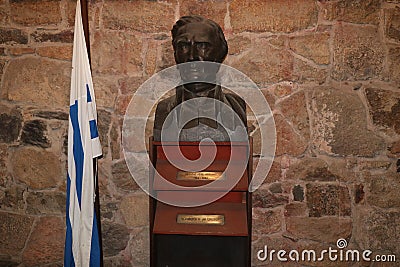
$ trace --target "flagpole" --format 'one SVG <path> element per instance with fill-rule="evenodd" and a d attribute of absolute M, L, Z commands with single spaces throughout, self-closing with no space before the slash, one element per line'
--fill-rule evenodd
<path fill-rule="evenodd" d="M 98 169 L 97 158 L 93 158 L 93 164 L 95 179 L 95 201 L 94 205 L 95 209 L 98 229 L 99 240 L 100 252 L 100 267 L 104 267 L 103 258 L 102 235 L 101 225 L 100 202 L 99 196 L 98 175 Z M 89 27 L 88 4 L 87 0 L 80 0 L 81 6 L 82 22 L 86 45 L 88 56 L 90 68 L 91 68 L 91 57 L 90 42 Z"/>
<path fill-rule="evenodd" d="M 94 208 L 95 208 L 98 230 L 99 239 L 100 257 L 100 267 L 104 266 L 103 260 L 102 231 L 101 222 L 100 203 L 99 195 L 98 176 L 98 169 L 97 158 L 93 159 L 93 164 L 95 179 L 95 199 Z"/>
<path fill-rule="evenodd" d="M 88 11 L 88 5 L 87 0 L 81 0 L 80 3 L 81 3 L 82 21 L 85 38 L 86 46 L 88 54 L 89 61 L 89 65 L 91 61 L 90 44 L 89 26 Z"/>

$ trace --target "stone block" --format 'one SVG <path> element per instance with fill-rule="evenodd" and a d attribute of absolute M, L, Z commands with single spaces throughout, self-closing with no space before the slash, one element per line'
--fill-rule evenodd
<path fill-rule="evenodd" d="M 252 226 L 253 224 L 253 230 L 254 228 L 253 234 L 264 235 L 275 233 L 281 231 L 282 227 L 282 218 L 283 216 L 281 210 L 274 209 L 272 210 L 263 209 L 255 208 L 252 213 L 253 219 Z"/>
<path fill-rule="evenodd" d="M 133 30 L 146 33 L 153 32 L 168 32 L 172 27 L 175 18 L 174 14 L 175 12 L 173 5 L 164 2 L 148 1 L 133 1 L 129 2 L 113 1 L 109 1 L 104 4 L 102 18 L 103 24 L 105 28 L 115 30 Z"/>
<path fill-rule="evenodd" d="M 115 82 L 115 80 L 106 77 L 100 76 L 94 76 L 93 79 L 93 85 L 95 90 L 96 102 L 97 107 L 108 108 L 113 108 L 115 104 L 118 92 L 118 87 Z"/>
<path fill-rule="evenodd" d="M 257 129 L 251 132 L 250 135 L 252 137 L 253 141 L 253 155 L 256 156 L 260 156 L 261 154 L 261 148 L 263 140 L 261 136 L 261 131 L 258 127 Z"/>
<path fill-rule="evenodd" d="M 38 150 L 24 147 L 15 150 L 11 157 L 11 168 L 13 172 L 13 176 L 16 180 L 25 184 L 33 189 L 41 189 L 54 188 L 60 183 L 62 179 L 65 179 L 61 172 L 61 163 L 59 157 L 52 153 L 44 150 Z"/>
<path fill-rule="evenodd" d="M 26 247 L 22 256 L 24 263 L 28 266 L 39 265 L 43 265 L 57 262 L 62 260 L 64 255 L 65 230 L 64 223 L 63 219 L 59 217 L 41 217 L 36 224 L 26 245 Z"/>
<path fill-rule="evenodd" d="M 20 260 L 13 259 L 9 256 L 2 256 L 4 255 L 0 256 L 0 266 L 9 267 L 16 267 L 20 265 L 21 264 Z"/>
<path fill-rule="evenodd" d="M 0 25 L 5 25 L 5 26 L 9 25 L 10 17 L 10 13 L 7 5 L 5 5 L 5 1 L 3 0 L 1 1 L 0 2 Z"/>
<path fill-rule="evenodd" d="M 2 94 L 6 95 L 7 99 L 11 101 L 19 101 L 43 107 L 49 107 L 59 109 L 63 106 L 66 110 L 69 105 L 70 71 L 71 66 L 69 62 L 62 62 L 36 57 L 25 57 L 10 61 L 5 73 L 1 90 Z"/>
<path fill-rule="evenodd" d="M 3 127 L 0 127 L 0 142 L 9 143 L 11 143 L 17 140 L 19 136 L 22 126 L 22 115 L 20 110 L 16 108 L 11 108 L 7 106 L 1 105 L 0 106 L 0 125 Z"/>
<path fill-rule="evenodd" d="M 289 39 L 287 35 L 272 35 L 269 39 L 268 37 L 268 42 L 273 46 L 277 48 L 283 49 L 288 48 L 289 44 Z"/>
<path fill-rule="evenodd" d="M 264 42 L 256 43 L 254 48 L 249 50 L 247 54 L 238 61 L 232 62 L 231 66 L 241 71 L 258 84 L 273 83 L 292 79 L 293 65 L 293 57 L 287 50 L 279 49 L 273 47 L 267 43 Z"/>
<path fill-rule="evenodd" d="M 400 41 L 400 7 L 397 7 L 393 9 L 384 9 L 385 27 L 385 36 L 390 39 L 397 41 L 397 42 Z"/>
<path fill-rule="evenodd" d="M 134 180 L 130 173 L 125 161 L 119 161 L 112 164 L 112 180 L 115 185 L 120 189 L 124 190 L 125 191 L 133 191 L 139 189 L 139 187 Z"/>
<path fill-rule="evenodd" d="M 30 47 L 11 47 L 7 49 L 7 53 L 10 55 L 15 56 L 19 56 L 27 54 L 33 54 L 35 53 L 35 49 Z"/>
<path fill-rule="evenodd" d="M 323 18 L 327 20 L 336 20 L 353 23 L 364 24 L 371 24 L 378 25 L 381 6 L 381 1 L 377 0 L 355 1 L 342 0 L 338 1 L 320 1 L 322 10 Z"/>
<path fill-rule="evenodd" d="M 125 196 L 121 201 L 121 204 L 119 210 L 124 218 L 125 222 L 128 227 L 134 227 L 147 226 L 149 219 L 148 210 L 149 200 L 148 195 L 143 193 L 138 194 Z"/>
<path fill-rule="evenodd" d="M 323 84 L 326 80 L 328 76 L 328 69 L 324 67 L 320 68 L 314 65 L 297 58 L 295 58 L 294 61 L 293 75 L 293 79 L 294 81 L 298 81 L 300 83 L 307 83 L 311 82 L 319 84 Z"/>
<path fill-rule="evenodd" d="M 293 199 L 294 201 L 298 201 L 300 202 L 304 201 L 304 188 L 300 185 L 295 185 L 292 189 Z"/>
<path fill-rule="evenodd" d="M 119 95 L 116 100 L 115 103 L 115 110 L 118 115 L 122 115 L 123 116 L 125 115 L 130 104 L 133 96 L 131 95 Z M 138 97 L 140 97 L 139 95 Z"/>
<path fill-rule="evenodd" d="M 307 204 L 309 211 L 309 217 L 334 216 L 351 216 L 351 204 L 350 197 L 348 189 L 344 186 L 332 185 L 307 184 L 306 188 L 307 190 Z"/>
<path fill-rule="evenodd" d="M 76 8 L 77 2 L 73 0 L 67 0 L 66 2 L 65 11 L 68 25 L 72 27 L 73 27 L 75 22 L 75 18 Z M 89 14 L 93 14 L 91 9 L 92 5 L 93 2 L 88 2 L 89 11 Z M 91 25 L 91 22 L 90 23 Z"/>
<path fill-rule="evenodd" d="M 282 184 L 280 183 L 274 183 L 269 186 L 269 191 L 273 193 L 281 193 L 283 192 L 282 188 Z"/>
<path fill-rule="evenodd" d="M 327 32 L 316 32 L 316 33 L 299 36 L 294 36 L 289 39 L 289 48 L 295 53 L 313 61 L 317 64 L 324 65 L 328 65 L 330 62 L 330 57 L 329 44 L 330 34 Z"/>
<path fill-rule="evenodd" d="M 27 191 L 25 187 L 20 186 L 16 185 L 11 185 L 13 186 L 8 185 L 4 190 L 4 192 L 2 188 L 0 190 L 0 207 L 2 210 L 19 211 L 24 211 L 25 207 L 25 203 L 24 194 Z M 64 209 L 65 211 L 65 206 Z"/>
<path fill-rule="evenodd" d="M 400 206 L 400 197 L 399 193 L 400 187 L 400 183 L 399 174 L 389 170 L 383 174 L 377 175 L 366 175 L 369 182 L 368 187 L 369 194 L 367 194 L 367 202 L 371 205 L 387 209 L 390 208 L 395 208 Z"/>
<path fill-rule="evenodd" d="M 265 88 L 261 89 L 261 91 L 266 101 L 269 106 L 272 112 L 275 108 L 275 105 L 276 99 L 274 95 L 267 89 L 263 89 Z"/>
<path fill-rule="evenodd" d="M 110 197 L 106 194 L 103 194 L 100 190 L 100 194 L 102 197 L 100 208 L 100 212 L 102 220 L 108 219 L 106 220 L 112 220 L 114 217 L 115 211 L 117 211 L 118 203 L 117 201 L 113 202 L 115 201 L 108 202 L 111 201 L 107 198 Z"/>
<path fill-rule="evenodd" d="M 374 77 L 379 77 L 381 74 L 383 69 L 384 55 L 384 46 L 380 40 L 378 28 L 373 26 L 366 27 L 344 24 L 339 24 L 335 29 L 334 37 L 333 62 L 333 67 L 332 78 L 339 81 L 350 80 L 367 80 Z"/>
<path fill-rule="evenodd" d="M 34 221 L 34 217 L 23 215 L 13 214 L 5 212 L 0 212 L 0 249 L 0 254 L 13 255 L 17 255 L 21 253 L 24 247 L 31 230 Z"/>
<path fill-rule="evenodd" d="M 346 158 L 348 159 L 341 158 L 337 157 L 339 158 L 335 158 L 329 162 L 329 170 L 333 175 L 337 176 L 337 180 L 343 181 L 346 182 L 355 182 L 353 183 L 359 182 L 359 170 L 357 169 L 358 163 L 356 159 L 354 158 Z"/>
<path fill-rule="evenodd" d="M 7 166 L 9 153 L 8 152 L 8 146 L 5 144 L 0 144 L 0 187 L 2 187 L 6 188 L 8 185 L 8 171 Z"/>
<path fill-rule="evenodd" d="M 27 44 L 28 42 L 28 34 L 23 31 L 19 29 L 5 28 L 0 28 L 0 44 L 10 45 L 17 44 Z"/>
<path fill-rule="evenodd" d="M 288 203 L 289 199 L 288 196 L 281 194 L 274 194 L 265 189 L 259 188 L 258 190 L 253 193 L 253 207 L 256 208 L 272 208 L 276 207 L 281 206 Z"/>
<path fill-rule="evenodd" d="M 281 180 L 282 178 L 282 167 L 279 161 L 273 161 L 269 172 L 266 179 L 265 179 L 264 183 L 270 183 Z M 254 168 L 253 169 L 254 171 Z"/>
<path fill-rule="evenodd" d="M 134 118 L 130 119 L 125 119 L 124 123 L 125 125 L 124 130 L 122 134 L 124 142 L 124 150 L 130 152 L 135 152 L 142 153 L 148 151 L 148 137 L 152 136 L 153 126 L 153 121 L 147 120 L 143 118 Z M 145 138 L 144 141 L 141 137 L 144 133 Z"/>
<path fill-rule="evenodd" d="M 136 74 L 142 71 L 142 42 L 141 38 L 133 34 L 126 32 L 113 31 L 111 32 L 96 31 L 94 34 L 94 40 L 92 43 L 92 66 L 94 73 L 109 74 Z M 112 2 L 115 3 L 122 3 L 120 2 Z"/>
<path fill-rule="evenodd" d="M 112 196 L 110 195 L 115 191 L 111 188 L 109 188 L 110 182 L 109 183 L 110 177 L 110 161 L 104 159 L 102 159 L 98 161 L 98 180 L 99 194 L 101 202 L 109 203 Z M 113 211 L 117 210 L 116 206 L 115 206 Z M 114 213 L 112 212 L 111 216 Z M 107 205 L 109 204 L 104 204 Z"/>
<path fill-rule="evenodd" d="M 277 136 L 276 145 L 276 150 L 275 155 L 277 156 L 285 154 L 294 156 L 298 156 L 304 153 L 308 145 L 306 139 L 293 129 L 293 127 L 280 115 L 276 115 L 275 118 L 276 132 Z"/>
<path fill-rule="evenodd" d="M 146 55 L 145 53 L 144 62 L 145 62 L 144 67 L 144 72 L 147 76 L 151 76 L 155 74 L 157 70 L 158 52 L 158 48 L 162 44 L 158 41 L 150 40 L 147 44 Z"/>
<path fill-rule="evenodd" d="M 287 217 L 302 216 L 300 217 L 308 216 L 307 204 L 303 202 L 294 202 L 290 203 L 285 206 L 284 215 Z"/>
<path fill-rule="evenodd" d="M 369 112 L 372 118 L 373 122 L 379 129 L 392 136 L 400 134 L 400 119 L 399 115 L 400 109 L 400 93 L 395 92 L 386 90 L 382 90 L 374 88 L 367 88 L 365 91 L 366 96 L 369 106 Z"/>
<path fill-rule="evenodd" d="M 371 156 L 377 153 L 385 147 L 383 140 L 367 129 L 367 123 L 365 107 L 358 95 L 352 90 L 343 89 L 339 90 L 334 88 L 322 88 L 314 91 L 311 107 L 314 125 L 312 125 L 313 139 L 314 146 L 318 149 L 326 153 L 344 156 L 350 155 L 361 156 Z"/>
<path fill-rule="evenodd" d="M 127 151 L 124 146 L 124 151 L 125 159 L 127 163 L 127 166 L 132 170 L 131 174 L 144 190 L 148 189 L 149 184 L 148 181 L 149 173 L 148 154 L 147 152 L 139 153 L 134 153 Z"/>
<path fill-rule="evenodd" d="M 315 26 L 317 22 L 318 12 L 315 1 L 307 0 L 299 0 L 283 2 L 278 0 L 268 1 L 268 2 L 259 0 L 255 1 L 248 1 L 234 0 L 230 3 L 229 10 L 231 18 L 231 24 L 234 32 L 242 32 L 246 31 L 255 32 L 282 32 L 286 33 L 293 32 Z"/>
<path fill-rule="evenodd" d="M 116 120 L 115 119 L 112 123 L 112 125 L 110 131 L 110 141 L 111 155 L 113 160 L 116 160 L 120 159 L 122 150 L 121 147 L 121 127 L 120 123 Z"/>
<path fill-rule="evenodd" d="M 142 84 L 146 82 L 146 78 L 141 76 L 139 77 L 134 77 L 125 77 L 118 80 L 118 87 L 122 95 L 128 95 L 132 96 L 138 89 Z"/>
<path fill-rule="evenodd" d="M 143 227 L 132 232 L 133 237 L 129 243 L 130 252 L 131 254 L 130 255 L 133 260 L 133 266 L 138 266 L 143 267 L 150 266 L 150 252 L 149 248 L 150 246 L 149 234 L 149 230 L 147 227 Z"/>
<path fill-rule="evenodd" d="M 366 161 L 360 161 L 359 164 L 359 169 L 362 170 L 368 170 L 383 171 L 389 169 L 392 163 L 393 162 L 388 161 L 372 160 L 374 161 L 368 160 Z"/>
<path fill-rule="evenodd" d="M 6 65 L 8 61 L 4 59 L 0 59 L 0 74 L 1 76 L 4 72 L 5 65 Z"/>
<path fill-rule="evenodd" d="M 72 46 L 68 45 L 64 46 L 53 46 L 37 47 L 36 49 L 36 53 L 41 56 L 50 58 L 54 59 L 67 60 L 72 61 Z"/>
<path fill-rule="evenodd" d="M 286 173 L 286 179 L 296 180 L 299 179 L 309 181 L 334 181 L 339 179 L 339 177 L 331 172 L 326 162 L 320 159 L 316 158 L 304 158 L 296 164 L 291 165 Z"/>
<path fill-rule="evenodd" d="M 227 2 L 229 1 L 223 0 L 208 0 L 204 1 L 190 0 L 179 0 L 180 8 L 180 16 L 195 15 L 199 15 L 212 20 L 219 24 L 224 30 L 224 22 L 227 11 Z"/>
<path fill-rule="evenodd" d="M 131 266 L 131 264 L 130 259 L 123 256 L 115 256 L 111 257 L 105 257 L 104 260 L 104 266 Z"/>
<path fill-rule="evenodd" d="M 51 146 L 51 142 L 49 140 L 47 136 L 47 125 L 44 121 L 40 120 L 32 120 L 24 123 L 22 130 L 21 138 L 21 142 L 24 144 L 38 146 L 43 148 L 47 148 Z"/>
<path fill-rule="evenodd" d="M 100 141 L 102 145 L 103 153 L 104 157 L 107 153 L 107 150 L 109 142 L 108 141 L 109 130 L 111 125 L 111 113 L 107 111 L 102 109 L 98 109 L 98 117 L 97 122 L 99 137 Z"/>
<path fill-rule="evenodd" d="M 241 53 L 247 50 L 251 47 L 251 40 L 247 37 L 240 35 L 233 35 L 232 37 L 227 40 L 228 44 L 228 54 L 231 55 L 236 55 Z"/>
<path fill-rule="evenodd" d="M 307 103 L 304 91 L 299 92 L 292 95 L 280 102 L 279 102 L 278 106 L 285 117 L 291 121 L 295 129 L 302 134 L 305 139 L 309 139 L 310 135 L 310 130 L 309 117 L 307 109 Z"/>
<path fill-rule="evenodd" d="M 291 94 L 297 89 L 295 84 L 292 82 L 283 82 L 273 85 L 271 90 L 272 90 L 275 96 L 279 98 L 283 98 L 290 95 Z"/>
<path fill-rule="evenodd" d="M 32 112 L 35 117 L 37 117 L 49 120 L 60 120 L 67 121 L 69 118 L 69 114 L 64 112 L 58 111 L 51 111 L 41 110 L 37 110 Z"/>
<path fill-rule="evenodd" d="M 398 47 L 391 47 L 393 48 L 389 48 L 388 65 L 388 72 L 390 80 L 394 81 L 398 83 L 400 82 L 400 48 Z"/>
<path fill-rule="evenodd" d="M 128 228 L 125 225 L 108 222 L 102 222 L 102 226 L 103 248 L 103 252 L 105 257 L 118 255 L 118 254 L 125 249 L 128 244 L 130 237 Z"/>
<path fill-rule="evenodd" d="M 50 31 L 39 30 L 34 32 L 31 35 L 32 39 L 36 42 L 45 43 L 43 42 L 60 43 L 73 43 L 73 39 L 74 35 L 73 31 L 69 30 L 61 31 L 54 31 L 56 32 Z"/>
<path fill-rule="evenodd" d="M 375 252 L 380 251 L 385 251 L 385 254 L 400 254 L 400 248 L 398 245 L 398 240 L 400 240 L 400 233 L 399 229 L 400 221 L 400 212 L 395 210 L 364 209 L 357 211 L 356 217 L 354 219 L 355 223 L 354 236 L 355 241 L 357 242 L 362 249 L 368 249 Z"/>
<path fill-rule="evenodd" d="M 26 210 L 28 214 L 37 215 L 43 215 L 56 214 L 61 215 L 65 214 L 66 200 L 66 195 L 62 192 L 57 191 L 51 192 L 41 191 L 43 192 L 32 192 L 27 193 L 26 201 L 27 205 Z"/>
<path fill-rule="evenodd" d="M 389 152 L 388 150 L 388 156 L 393 157 L 395 157 L 400 158 L 400 140 L 392 143 L 391 143 L 389 147 L 388 148 Z"/>
<path fill-rule="evenodd" d="M 59 0 L 47 0 L 29 1 L 11 0 L 10 2 L 11 20 L 15 23 L 25 26 L 33 26 L 48 25 L 52 25 L 60 23 L 62 19 Z"/>
<path fill-rule="evenodd" d="M 162 43 L 161 48 L 161 58 L 159 62 L 157 64 L 157 71 L 159 71 L 175 65 L 175 61 L 173 48 L 172 43 L 172 39 Z"/>
<path fill-rule="evenodd" d="M 358 184 L 354 186 L 354 201 L 356 204 L 363 203 L 364 203 L 365 196 L 364 185 L 362 184 Z"/>
<path fill-rule="evenodd" d="M 286 217 L 286 225 L 288 233 L 292 235 L 293 237 L 303 239 L 309 239 L 323 242 L 336 244 L 336 241 L 340 238 L 344 238 L 346 239 L 350 237 L 352 232 L 352 221 L 350 218 L 336 217 L 318 217 L 320 218 L 312 217 Z"/>

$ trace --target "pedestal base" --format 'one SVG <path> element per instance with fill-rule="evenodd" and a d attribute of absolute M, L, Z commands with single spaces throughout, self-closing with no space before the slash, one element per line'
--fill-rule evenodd
<path fill-rule="evenodd" d="M 240 267 L 247 266 L 248 241 L 248 237 L 216 236 L 203 236 L 181 235 L 155 235 L 156 252 L 155 267 Z"/>

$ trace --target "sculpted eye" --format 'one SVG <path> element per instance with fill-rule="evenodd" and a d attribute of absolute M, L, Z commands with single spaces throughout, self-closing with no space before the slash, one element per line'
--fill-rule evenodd
<path fill-rule="evenodd" d="M 190 44 L 187 42 L 178 42 L 177 47 L 179 50 L 187 50 L 189 48 Z"/>
<path fill-rule="evenodd" d="M 206 42 L 200 42 L 196 43 L 197 48 L 200 49 L 206 49 L 210 47 L 210 44 Z"/>

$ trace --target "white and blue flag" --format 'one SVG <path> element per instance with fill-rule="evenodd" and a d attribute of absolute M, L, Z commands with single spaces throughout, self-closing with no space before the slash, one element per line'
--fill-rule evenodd
<path fill-rule="evenodd" d="M 93 86 L 88 56 L 84 34 L 82 20 L 80 0 L 78 0 L 76 10 L 73 50 L 71 84 L 68 139 L 68 160 L 67 193 L 66 223 L 67 225 L 64 256 L 64 267 L 79 266 L 79 267 L 96 266 L 100 266 L 100 250 L 98 230 L 94 204 L 95 200 L 95 176 L 93 163 L 93 159 L 102 155 L 97 128 L 97 116 Z"/>

